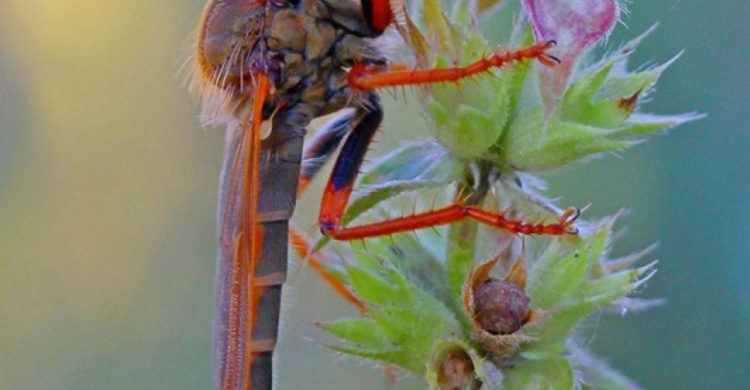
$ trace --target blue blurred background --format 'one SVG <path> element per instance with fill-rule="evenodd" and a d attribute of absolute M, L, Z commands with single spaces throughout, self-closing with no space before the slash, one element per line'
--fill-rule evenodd
<path fill-rule="evenodd" d="M 216 186 L 224 131 L 198 127 L 198 106 L 188 95 L 177 72 L 202 6 L 202 1 L 0 0 L 0 389 L 206 389 L 211 386 L 210 333 L 214 254 Z M 665 61 L 684 48 L 686 54 L 667 72 L 646 110 L 660 113 L 707 112 L 708 118 L 687 125 L 616 156 L 609 156 L 548 176 L 551 196 L 561 196 L 560 205 L 592 205 L 584 217 L 597 218 L 625 208 L 631 211 L 617 226 L 628 229 L 614 249 L 615 254 L 629 253 L 658 241 L 659 272 L 647 285 L 641 297 L 666 297 L 667 305 L 645 313 L 596 317 L 584 325 L 592 331 L 591 347 L 645 387 L 656 389 L 750 389 L 750 138 L 748 134 L 748 7 L 742 2 L 633 1 L 624 22 L 609 41 L 619 45 L 658 21 L 662 24 L 635 55 L 635 63 Z M 353 313 L 308 270 L 292 264 L 285 301 L 283 335 L 279 348 L 278 389 L 308 389 L 389 388 L 376 365 L 338 356 L 316 343 L 322 336 L 312 323 Z M 424 128 L 414 100 L 405 106 L 388 100 L 384 142 L 396 142 L 403 128 Z M 301 202 L 300 212 L 311 220 L 317 201 L 314 196 Z M 422 389 L 420 378 L 407 378 L 394 389 Z"/>

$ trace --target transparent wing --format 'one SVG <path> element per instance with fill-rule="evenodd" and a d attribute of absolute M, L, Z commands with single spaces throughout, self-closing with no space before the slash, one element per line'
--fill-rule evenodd
<path fill-rule="evenodd" d="M 258 76 L 252 117 L 246 120 L 230 122 L 227 130 L 224 161 L 221 175 L 218 217 L 219 241 L 216 272 L 214 330 L 214 376 L 216 389 L 249 389 L 251 381 L 259 380 L 250 377 L 257 348 L 269 348 L 255 342 L 258 302 L 263 293 L 262 284 L 256 281 L 255 269 L 260 261 L 264 237 L 264 232 L 258 217 L 258 208 L 260 192 L 260 112 L 268 91 L 268 82 L 264 76 Z M 254 388 L 265 388 L 259 385 Z"/>
<path fill-rule="evenodd" d="M 248 308 L 249 281 L 248 277 L 249 259 L 243 259 L 239 251 L 239 242 L 243 233 L 241 223 L 241 201 L 244 184 L 245 168 L 243 162 L 247 154 L 247 137 L 243 137 L 245 132 L 240 125 L 232 123 L 227 129 L 224 161 L 220 181 L 218 217 L 219 242 L 216 269 L 213 336 L 215 389 L 233 388 L 237 386 L 226 386 L 238 382 L 242 370 L 244 335 L 240 329 L 246 328 L 249 317 Z"/>
<path fill-rule="evenodd" d="M 272 354 L 278 331 L 281 288 L 286 276 L 289 238 L 289 222 L 295 203 L 299 179 L 304 131 L 297 127 L 287 126 L 284 114 L 277 114 L 270 137 L 261 141 L 261 114 L 268 87 L 266 77 L 257 76 L 252 120 L 231 122 L 227 130 L 223 168 L 221 173 L 218 217 L 219 241 L 215 290 L 214 343 L 215 388 L 220 389 L 270 389 L 272 377 Z"/>

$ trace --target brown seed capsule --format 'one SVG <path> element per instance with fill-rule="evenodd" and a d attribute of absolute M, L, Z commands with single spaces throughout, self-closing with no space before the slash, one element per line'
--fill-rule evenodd
<path fill-rule="evenodd" d="M 475 319 L 482 329 L 491 334 L 502 335 L 514 333 L 522 326 L 529 313 L 529 298 L 520 287 L 514 284 L 492 278 L 488 278 L 476 288 L 473 295 L 473 304 Z"/>
<path fill-rule="evenodd" d="M 446 356 L 438 368 L 438 383 L 441 390 L 474 390 L 481 388 L 481 383 L 474 374 L 474 365 L 469 355 L 464 350 L 456 350 Z"/>

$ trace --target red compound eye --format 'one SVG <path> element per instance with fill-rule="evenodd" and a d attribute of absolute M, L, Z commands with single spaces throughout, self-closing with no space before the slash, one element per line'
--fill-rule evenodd
<path fill-rule="evenodd" d="M 365 18 L 371 29 L 378 34 L 382 33 L 391 23 L 393 19 L 393 14 L 388 0 L 362 0 L 362 5 Z"/>

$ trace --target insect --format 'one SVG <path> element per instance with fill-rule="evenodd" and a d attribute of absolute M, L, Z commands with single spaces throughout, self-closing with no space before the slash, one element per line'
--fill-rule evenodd
<path fill-rule="evenodd" d="M 515 51 L 493 54 L 465 67 L 414 70 L 390 62 L 378 45 L 378 40 L 401 12 L 400 0 L 210 0 L 204 8 L 195 45 L 195 85 L 203 100 L 202 120 L 206 124 L 227 124 L 224 162 L 221 175 L 218 220 L 219 239 L 216 277 L 213 345 L 214 355 L 214 386 L 218 389 L 270 389 L 272 385 L 272 354 L 277 336 L 281 290 L 286 275 L 289 225 L 297 196 L 343 141 L 323 196 L 319 220 L 322 233 L 335 239 L 351 240 L 423 228 L 470 218 L 509 231 L 527 234 L 565 234 L 576 217 L 566 214 L 555 225 L 527 224 L 471 206 L 458 203 L 424 213 L 361 226 L 343 226 L 341 220 L 368 146 L 383 120 L 383 109 L 376 88 L 453 81 L 483 72 L 515 60 L 534 59 L 551 66 L 557 60 L 546 52 L 555 42 L 544 42 Z M 305 129 L 314 118 L 346 109 L 333 119 L 304 147 Z"/>

